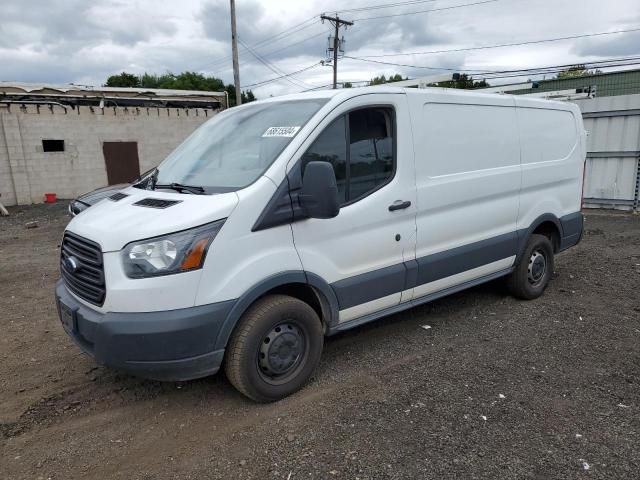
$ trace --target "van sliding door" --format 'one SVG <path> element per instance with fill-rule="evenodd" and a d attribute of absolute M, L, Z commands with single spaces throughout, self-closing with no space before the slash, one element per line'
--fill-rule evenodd
<path fill-rule="evenodd" d="M 416 141 L 417 198 L 419 207 L 417 215 L 417 245 L 416 250 L 417 274 L 414 299 L 508 270 L 513 265 L 517 244 L 516 222 L 518 215 L 521 180 L 520 153 L 517 118 L 513 99 L 507 97 L 481 98 L 452 93 L 445 95 L 433 93 L 422 101 L 414 117 L 422 120 L 413 128 Z"/>

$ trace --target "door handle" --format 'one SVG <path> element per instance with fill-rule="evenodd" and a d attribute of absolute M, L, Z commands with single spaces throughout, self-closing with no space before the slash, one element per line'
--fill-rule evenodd
<path fill-rule="evenodd" d="M 394 211 L 398 210 L 405 209 L 411 206 L 411 201 L 406 201 L 398 200 L 388 207 L 389 212 L 390 211 Z"/>

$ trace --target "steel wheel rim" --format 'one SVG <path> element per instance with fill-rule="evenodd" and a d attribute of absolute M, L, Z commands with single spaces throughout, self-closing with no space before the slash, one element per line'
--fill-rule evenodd
<path fill-rule="evenodd" d="M 534 286 L 541 284 L 547 273 L 547 258 L 545 254 L 542 250 L 537 249 L 532 252 L 528 263 L 527 278 L 529 283 Z"/>
<path fill-rule="evenodd" d="M 285 321 L 273 327 L 263 336 L 258 349 L 256 363 L 258 372 L 264 381 L 273 385 L 279 385 L 285 383 L 295 376 L 303 364 L 307 354 L 307 333 L 294 321 Z"/>

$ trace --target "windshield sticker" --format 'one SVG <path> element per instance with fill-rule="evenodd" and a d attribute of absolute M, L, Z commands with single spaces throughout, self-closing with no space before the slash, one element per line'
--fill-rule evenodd
<path fill-rule="evenodd" d="M 293 137 L 298 132 L 301 127 L 299 126 L 291 126 L 287 127 L 271 127 L 266 130 L 262 137 Z"/>

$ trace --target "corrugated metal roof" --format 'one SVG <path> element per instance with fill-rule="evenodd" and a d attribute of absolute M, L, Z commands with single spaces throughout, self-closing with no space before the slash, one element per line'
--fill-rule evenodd
<path fill-rule="evenodd" d="M 640 94 L 640 69 L 610 72 L 593 75 L 561 79 L 555 79 L 536 81 L 538 87 L 512 91 L 508 93 L 517 94 L 523 94 L 559 90 L 576 89 L 587 88 L 594 85 L 596 86 L 596 96 L 601 97 L 636 94 Z"/>
<path fill-rule="evenodd" d="M 198 91 L 192 90 L 151 89 L 143 88 L 99 87 L 69 84 L 65 85 L 31 83 L 9 82 L 0 82 L 0 93 L 13 94 L 27 93 L 36 94 L 53 94 L 75 96 L 81 96 L 91 94 L 101 96 L 122 96 L 129 97 L 133 96 L 170 97 L 225 97 L 225 92 Z"/>

